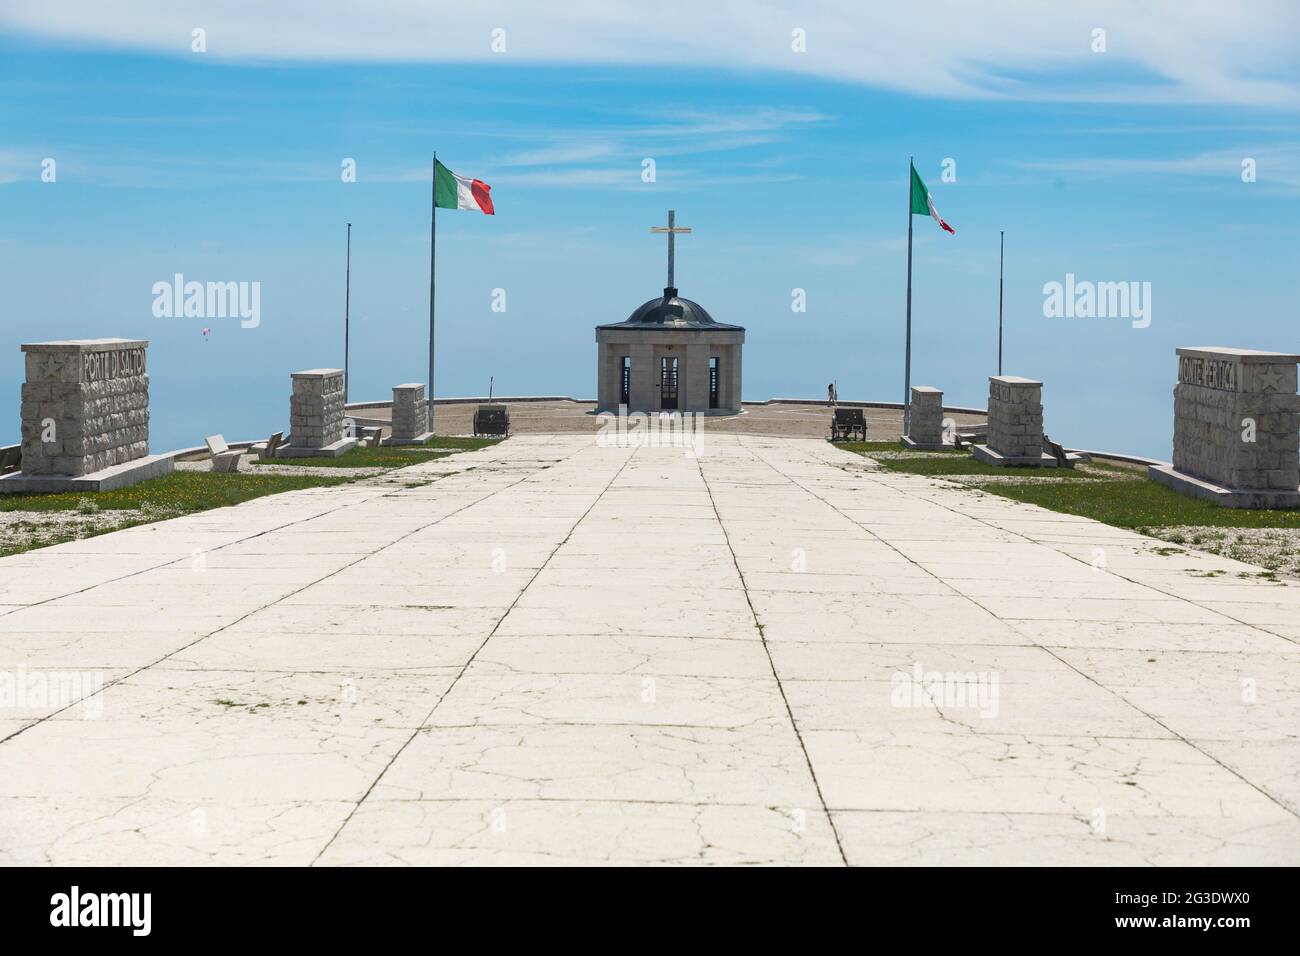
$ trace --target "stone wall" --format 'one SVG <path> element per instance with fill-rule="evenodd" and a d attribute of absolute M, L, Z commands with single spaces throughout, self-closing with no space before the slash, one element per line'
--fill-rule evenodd
<path fill-rule="evenodd" d="M 938 445 L 943 443 L 943 392 L 936 388 L 924 386 L 911 387 L 908 437 L 917 444 Z"/>
<path fill-rule="evenodd" d="M 1297 355 L 1226 348 L 1178 348 L 1179 376 L 1175 389 L 1173 464 L 1176 470 L 1229 488 L 1295 491 L 1300 484 L 1300 398 L 1297 394 Z"/>
<path fill-rule="evenodd" d="M 339 369 L 314 369 L 292 373 L 293 389 L 290 420 L 291 447 L 306 448 L 323 448 L 334 444 L 344 439 L 344 401 L 343 372 Z"/>
<path fill-rule="evenodd" d="M 391 436 L 396 439 L 405 440 L 414 439 L 428 432 L 424 384 L 409 383 L 393 387 L 393 395 Z"/>
<path fill-rule="evenodd" d="M 1043 452 L 1043 407 L 1041 403 L 1042 382 L 1014 376 L 993 376 L 989 378 L 988 425 L 988 447 L 1007 458 L 1028 458 L 1039 459 Z"/>
<path fill-rule="evenodd" d="M 149 455 L 149 404 L 146 359 L 147 340 L 101 339 L 22 344 L 26 358 L 26 381 L 21 391 L 22 472 L 29 476 L 53 475 L 82 476 Z"/>

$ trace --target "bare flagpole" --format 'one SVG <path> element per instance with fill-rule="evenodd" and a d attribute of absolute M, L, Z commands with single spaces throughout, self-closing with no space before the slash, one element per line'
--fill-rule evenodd
<path fill-rule="evenodd" d="M 434 432 L 434 374 L 435 352 L 435 272 L 436 250 L 436 216 L 437 162 L 436 150 L 433 154 L 432 182 L 430 271 L 429 314 L 428 389 L 427 397 L 428 411 L 427 431 Z"/>
<path fill-rule="evenodd" d="M 1004 251 L 1004 231 L 1000 231 L 1000 258 L 999 281 L 999 314 L 998 337 L 998 376 L 1003 375 L 1003 273 Z"/>
<path fill-rule="evenodd" d="M 347 244 L 345 280 L 345 346 L 344 379 L 344 401 L 346 406 L 349 392 L 349 361 L 350 327 L 350 238 L 351 224 L 347 223 Z"/>
<path fill-rule="evenodd" d="M 913 169 L 913 157 L 909 157 L 908 196 L 908 244 L 907 267 L 906 320 L 905 372 L 903 404 L 903 434 L 908 434 L 910 423 L 910 366 L 911 362 L 912 312 L 912 209 L 911 202 Z"/>

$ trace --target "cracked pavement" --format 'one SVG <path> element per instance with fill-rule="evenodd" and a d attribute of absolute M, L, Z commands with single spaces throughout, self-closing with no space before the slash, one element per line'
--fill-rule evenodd
<path fill-rule="evenodd" d="M 698 459 L 681 448 L 614 448 L 577 435 L 534 435 L 350 485 L 293 492 L 0 559 L 0 671 L 26 681 L 23 696 L 0 708 L 0 864 L 1228 864 L 1297 864 L 1300 847 L 1300 586 L 1263 580 L 1251 566 L 924 477 L 887 473 L 820 440 L 710 434 Z"/>

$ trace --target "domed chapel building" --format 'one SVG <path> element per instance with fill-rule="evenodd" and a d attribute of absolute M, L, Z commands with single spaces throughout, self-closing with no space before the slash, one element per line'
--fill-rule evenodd
<path fill-rule="evenodd" d="M 696 412 L 708 414 L 733 414 L 741 412 L 742 350 L 746 330 L 740 326 L 716 322 L 700 304 L 680 296 L 674 285 L 674 236 L 690 232 L 689 227 L 675 227 L 675 211 L 669 211 L 668 227 L 654 227 L 652 231 L 669 235 L 668 284 L 662 295 L 644 303 L 623 322 L 596 326 L 598 354 L 598 411 L 616 411 L 623 405 L 630 412 Z"/>

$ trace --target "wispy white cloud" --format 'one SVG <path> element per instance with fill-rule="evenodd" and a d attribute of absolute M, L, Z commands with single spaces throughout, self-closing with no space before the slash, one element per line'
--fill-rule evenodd
<path fill-rule="evenodd" d="M 587 162 L 608 158 L 615 152 L 615 143 L 607 142 L 577 142 L 565 144 L 559 144 L 512 154 L 498 160 L 499 164 L 505 166 L 534 166 L 561 163 Z"/>
<path fill-rule="evenodd" d="M 740 151 L 775 142 L 828 117 L 816 113 L 759 108 L 735 111 L 722 117 L 700 112 L 665 118 L 654 116 L 614 117 L 601 129 L 556 129 L 502 122 L 492 140 L 503 144 L 501 152 L 463 158 L 466 168 L 496 184 L 562 188 L 577 187 L 636 190 L 649 187 L 641 180 L 643 159 L 683 159 L 726 150 Z M 300 151 L 255 158 L 150 150 L 122 144 L 106 146 L 71 141 L 58 149 L 60 168 L 80 180 L 103 185 L 140 188 L 173 188 L 197 181 L 222 184 L 338 182 L 339 159 L 307 156 Z M 710 185 L 783 182 L 797 177 L 777 163 L 753 159 L 752 153 L 728 163 L 728 173 L 705 172 L 680 162 L 664 163 L 657 168 L 657 182 L 687 189 Z M 372 163 L 361 157 L 357 168 L 360 181 L 377 184 L 428 183 L 432 175 L 429 163 Z M 0 150 L 0 184 L 40 177 L 40 153 Z"/>
<path fill-rule="evenodd" d="M 439 4 L 421 0 L 372 0 L 363 7 L 350 0 L 266 3 L 261 0 L 231 0 L 219 5 L 194 0 L 137 0 L 109 4 L 98 0 L 8 0 L 0 10 L 0 28 L 57 40 L 191 56 L 191 29 L 205 28 L 209 58 L 243 60 L 319 60 L 678 65 L 801 73 L 935 97 L 1252 104 L 1295 108 L 1300 102 L 1300 84 L 1295 53 L 1300 46 L 1300 7 L 1288 0 L 1153 0 L 1140 4 L 1116 0 L 1076 3 L 1006 0 L 994 4 L 939 0 L 923 4 L 879 4 L 850 0 L 803 0 L 797 7 L 771 0 L 728 0 L 708 5 L 692 0 L 567 0 L 561 5 L 527 0 L 483 0 L 470 4 Z M 492 52 L 492 32 L 505 29 L 505 52 Z M 1106 30 L 1106 52 L 1093 52 L 1093 32 Z M 791 38 L 802 30 L 807 48 L 799 53 Z"/>
<path fill-rule="evenodd" d="M 32 163 L 28 163 L 17 152 L 0 150 L 0 185 L 17 182 L 24 178 L 24 172 L 33 179 L 39 178 L 39 165 Z"/>
<path fill-rule="evenodd" d="M 736 163 L 729 174 L 705 174 L 677 165 L 658 167 L 660 160 L 731 151 L 743 151 L 781 141 L 799 130 L 831 118 L 820 113 L 759 108 L 734 111 L 725 115 L 700 112 L 679 113 L 670 118 L 651 117 L 641 122 L 613 121 L 600 130 L 552 130 L 529 133 L 543 141 L 540 145 L 487 163 L 488 168 L 505 167 L 501 173 L 494 173 L 494 181 L 513 185 L 639 189 L 648 186 L 642 179 L 644 160 L 656 162 L 656 181 L 682 188 L 748 182 L 784 182 L 797 178 L 792 172 L 776 169 L 760 169 L 753 163 Z"/>
<path fill-rule="evenodd" d="M 1016 166 L 1025 169 L 1098 178 L 1117 176 L 1186 176 L 1219 179 L 1226 183 L 1240 183 L 1244 160 L 1253 160 L 1256 182 L 1266 186 L 1272 185 L 1288 192 L 1300 192 L 1300 142 L 1263 147 L 1243 147 L 1200 152 L 1192 155 L 1160 157 L 1102 157 L 1016 162 Z"/>

